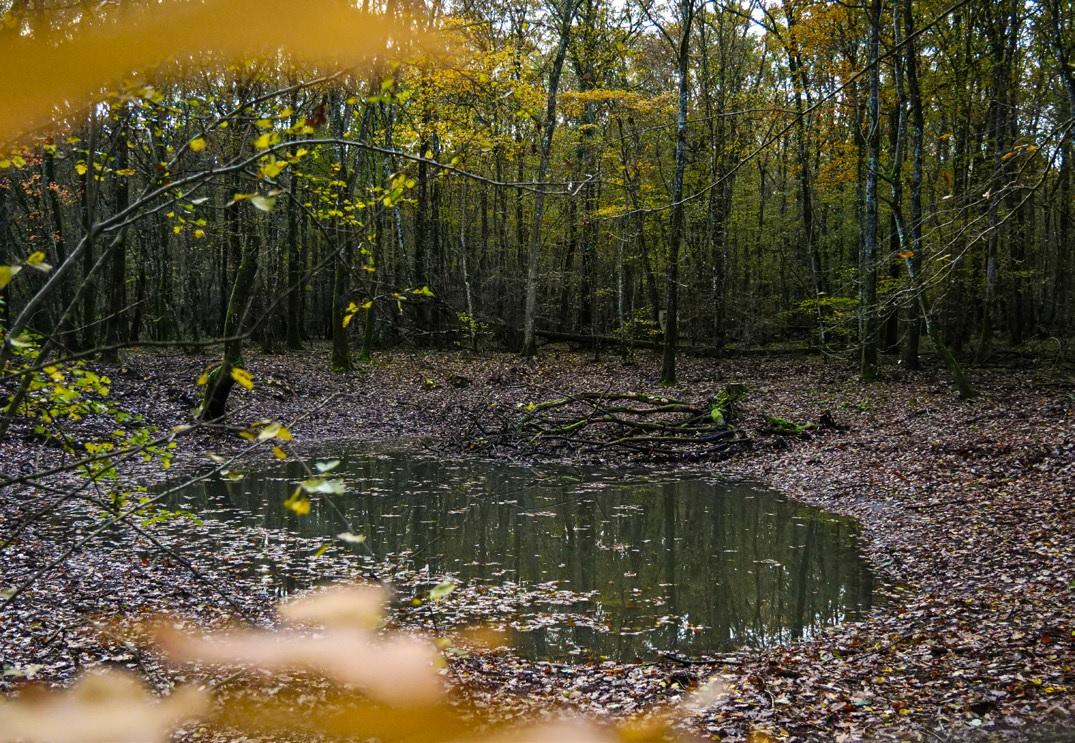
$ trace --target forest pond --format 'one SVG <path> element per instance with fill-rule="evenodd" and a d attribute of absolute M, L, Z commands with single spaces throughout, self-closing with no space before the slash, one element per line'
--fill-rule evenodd
<path fill-rule="evenodd" d="M 859 553 L 855 523 L 758 487 L 714 480 L 696 472 L 554 466 L 531 467 L 478 460 L 443 459 L 399 447 L 328 452 L 317 460 L 340 460 L 331 477 L 346 481 L 347 493 L 315 501 L 310 514 L 300 517 L 281 505 L 305 471 L 294 462 L 246 474 L 244 480 L 211 479 L 185 487 L 173 502 L 225 523 L 243 523 L 268 530 L 284 529 L 349 549 L 374 572 L 387 565 L 427 579 L 427 587 L 447 577 L 461 581 L 460 593 L 488 599 L 476 622 L 501 623 L 512 630 L 517 651 L 525 657 L 550 660 L 645 659 L 669 652 L 686 656 L 713 654 L 745 646 L 769 646 L 807 637 L 819 629 L 861 617 L 871 607 L 873 579 Z M 270 588 L 282 596 L 316 581 L 306 559 L 280 559 L 258 566 Z M 336 539 L 343 532 L 364 536 L 364 544 L 349 545 Z"/>

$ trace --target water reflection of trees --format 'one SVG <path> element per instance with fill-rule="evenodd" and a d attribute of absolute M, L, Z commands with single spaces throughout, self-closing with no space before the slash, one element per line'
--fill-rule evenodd
<path fill-rule="evenodd" d="M 479 462 L 449 465 L 400 456 L 351 458 L 340 471 L 352 483 L 351 493 L 337 500 L 341 512 L 321 505 L 301 519 L 279 506 L 298 471 L 231 482 L 203 483 L 185 496 L 196 507 L 223 506 L 231 515 L 270 529 L 285 528 L 307 536 L 325 536 L 349 529 L 367 535 L 368 548 L 378 557 L 402 556 L 416 567 L 487 582 L 555 583 L 556 587 L 592 595 L 592 601 L 532 606 L 522 612 L 579 614 L 554 626 L 522 634 L 520 651 L 536 657 L 562 655 L 576 648 L 587 654 L 629 659 L 653 654 L 654 648 L 688 654 L 712 653 L 744 645 L 768 645 L 798 639 L 857 614 L 870 605 L 871 580 L 858 555 L 852 525 L 826 514 L 746 486 L 715 486 L 697 480 L 625 483 L 607 472 L 577 476 L 566 472 L 538 479 L 525 469 Z M 285 591 L 296 588 L 286 566 L 270 565 L 267 570 Z M 596 615 L 602 627 L 590 627 Z"/>

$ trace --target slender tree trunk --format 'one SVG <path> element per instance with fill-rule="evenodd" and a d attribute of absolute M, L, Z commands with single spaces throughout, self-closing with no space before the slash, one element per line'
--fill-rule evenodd
<path fill-rule="evenodd" d="M 84 287 L 81 317 L 82 327 L 81 346 L 87 350 L 96 346 L 97 294 L 97 281 L 92 277 L 93 267 L 96 261 L 94 238 L 92 231 L 96 210 L 97 193 L 96 166 L 97 123 L 95 114 L 91 113 L 88 124 L 89 129 L 86 166 L 86 170 L 81 179 L 81 205 L 83 233 L 87 236 L 83 254 L 83 275 Z"/>
<path fill-rule="evenodd" d="M 661 381 L 665 385 L 676 384 L 676 369 L 678 337 L 679 291 L 679 256 L 683 237 L 685 212 L 683 201 L 686 149 L 687 121 L 689 95 L 689 54 L 691 27 L 695 9 L 694 0 L 682 0 L 680 8 L 681 29 L 677 52 L 678 106 L 672 192 L 672 210 L 670 223 L 669 246 L 666 270 L 666 306 Z"/>
<path fill-rule="evenodd" d="M 128 325 L 125 313 L 127 302 L 126 277 L 127 269 L 127 236 L 131 233 L 124 227 L 110 251 L 108 318 L 106 322 L 106 344 L 109 348 L 104 355 L 105 360 L 115 363 L 119 360 L 119 345 L 127 340 Z M 124 123 L 118 130 L 117 140 L 116 170 L 126 171 L 129 166 L 128 124 Z M 124 176 L 115 178 L 115 210 L 122 211 L 130 206 L 130 191 L 128 178 Z"/>
<path fill-rule="evenodd" d="M 467 216 L 467 181 L 465 178 L 461 183 L 460 204 L 460 228 L 459 237 L 462 277 L 465 295 L 466 310 L 468 317 L 468 327 L 472 351 L 477 352 L 477 339 L 475 314 L 468 259 L 468 248 L 466 238 Z"/>
<path fill-rule="evenodd" d="M 546 180 L 550 162 L 553 139 L 556 125 L 557 96 L 563 66 L 571 35 L 571 28 L 579 0 L 562 0 L 563 4 L 560 8 L 558 21 L 560 25 L 559 40 L 549 77 L 539 165 L 535 180 L 540 184 Z M 536 352 L 536 337 L 535 332 L 538 278 L 542 243 L 542 227 L 544 219 L 545 197 L 544 187 L 539 185 L 535 198 L 534 212 L 528 252 L 524 314 L 524 333 L 522 353 L 523 357 L 532 357 Z"/>
<path fill-rule="evenodd" d="M 1075 63 L 1071 31 L 1073 24 L 1066 0 L 1046 0 L 1046 21 L 1053 52 L 1068 100 L 1068 112 L 1069 122 L 1061 144 L 1058 194 L 1059 198 L 1057 253 L 1055 272 L 1052 323 L 1060 333 L 1071 328 L 1070 324 L 1075 318 L 1075 303 L 1072 296 L 1072 255 L 1075 248 L 1071 238 L 1075 223 L 1072 213 L 1073 150 L 1075 146 L 1075 111 Z"/>
<path fill-rule="evenodd" d="M 864 225 L 861 262 L 862 268 L 860 299 L 860 341 L 861 345 L 860 374 L 865 381 L 871 381 L 876 378 L 878 365 L 877 310 L 877 251 L 878 229 L 878 180 L 880 140 L 880 69 L 879 65 L 881 0 L 871 0 L 869 15 L 868 61 L 870 65 L 868 103 L 869 128 L 867 138 L 866 183 L 864 199 Z"/>
<path fill-rule="evenodd" d="M 925 298 L 917 296 L 919 268 L 922 264 L 922 199 L 925 122 L 918 73 L 917 43 L 912 37 L 915 32 L 912 0 L 900 0 L 903 4 L 903 20 L 907 42 L 905 47 L 907 92 L 909 100 L 911 131 L 912 168 L 910 186 L 910 215 L 908 255 L 905 259 L 908 271 L 912 280 L 912 301 L 908 308 L 908 321 L 901 356 L 902 364 L 909 369 L 919 369 L 919 350 L 923 316 L 918 307 L 925 304 Z"/>
<path fill-rule="evenodd" d="M 241 337 L 247 313 L 256 283 L 259 249 L 254 240 L 244 239 L 240 204 L 234 204 L 229 207 L 231 211 L 231 234 L 229 238 L 232 250 L 238 250 L 239 262 L 229 296 L 223 330 L 225 341 L 221 363 L 210 374 L 198 415 L 200 419 L 210 421 L 223 419 L 226 415 L 228 398 L 235 383 L 233 371 L 243 366 Z"/>
<path fill-rule="evenodd" d="M 825 324 L 822 320 L 821 300 L 826 292 L 821 254 L 817 239 L 814 210 L 814 189 L 812 177 L 813 169 L 809 144 L 810 137 L 806 107 L 809 102 L 807 70 L 797 43 L 792 35 L 797 24 L 793 6 L 785 0 L 784 11 L 788 26 L 788 32 L 791 37 L 787 43 L 788 64 L 793 86 L 796 115 L 796 150 L 798 169 L 799 196 L 804 242 L 804 251 L 810 266 L 818 325 L 819 341 L 822 348 L 827 345 Z"/>

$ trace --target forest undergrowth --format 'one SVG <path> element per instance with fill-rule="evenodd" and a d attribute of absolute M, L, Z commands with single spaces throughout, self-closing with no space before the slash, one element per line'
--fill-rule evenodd
<path fill-rule="evenodd" d="M 507 652 L 470 653 L 449 660 L 447 675 L 468 702 L 510 719 L 569 708 L 602 718 L 620 718 L 672 703 L 710 676 L 722 676 L 727 693 L 683 723 L 690 732 L 726 740 L 745 740 L 760 730 L 775 738 L 856 740 L 1059 739 L 1075 722 L 1075 405 L 1070 369 L 1046 366 L 970 370 L 980 397 L 961 403 L 940 367 L 912 374 L 891 366 L 878 384 L 851 382 L 844 363 L 815 357 L 684 358 L 677 387 L 661 388 L 649 357 L 636 363 L 548 349 L 531 363 L 513 356 L 415 352 L 380 355 L 354 375 L 332 375 L 322 354 L 249 357 L 253 390 L 236 390 L 231 420 L 242 425 L 261 418 L 288 422 L 297 451 L 315 452 L 324 442 L 416 439 L 441 455 L 521 456 L 476 436 L 475 421 L 497 422 L 554 398 L 586 391 L 646 393 L 698 402 L 715 399 L 731 385 L 743 385 L 736 428 L 748 443 L 710 463 L 696 455 L 690 465 L 723 476 L 761 481 L 801 501 L 854 517 L 862 524 L 866 557 L 882 581 L 884 600 L 864 621 L 849 623 L 783 648 L 739 651 L 701 662 L 559 664 L 527 661 Z M 150 527 L 151 539 L 120 527 L 106 532 L 41 577 L 3 611 L 0 650 L 5 670 L 0 686 L 9 691 L 31 680 L 67 683 L 82 670 L 104 664 L 131 668 L 162 693 L 191 672 L 167 667 L 154 654 L 104 632 L 114 621 L 167 613 L 206 628 L 236 621 L 271 626 L 274 597 L 249 562 L 256 551 L 325 579 L 359 578 L 346 544 L 319 551 L 316 541 L 211 520 L 176 520 Z M 185 423 L 196 400 L 193 382 L 210 359 L 138 354 L 104 370 L 112 380 L 112 400 L 162 428 Z M 67 501 L 53 518 L 32 523 L 0 555 L 0 573 L 11 586 L 34 574 L 92 526 L 99 515 L 77 501 Z M 203 469 L 209 452 L 224 456 L 246 444 L 232 432 L 202 429 L 182 438 L 169 472 L 149 464 L 126 467 L 120 475 L 144 484 Z M 34 438 L 32 431 L 15 429 L 0 445 L 6 475 L 59 464 L 65 455 Z M 6 535 L 64 488 L 59 476 L 48 493 L 10 487 L 0 500 L 0 532 Z M 473 595 L 463 590 L 443 599 L 444 616 L 465 617 Z M 616 465 L 645 453 L 588 452 L 587 459 Z M 421 612 L 394 618 L 401 627 L 435 630 Z M 89 438 L 102 423 L 89 417 L 72 430 Z M 773 419 L 794 425 L 794 430 L 774 431 Z M 573 452 L 560 446 L 554 456 L 569 459 Z M 183 734 L 197 740 L 204 732 L 194 727 Z"/>

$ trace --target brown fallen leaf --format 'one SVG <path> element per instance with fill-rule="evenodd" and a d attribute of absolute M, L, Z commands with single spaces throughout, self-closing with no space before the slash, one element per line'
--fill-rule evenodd
<path fill-rule="evenodd" d="M 389 597 L 389 592 L 385 587 L 373 584 L 337 585 L 303 595 L 285 602 L 279 607 L 278 612 L 285 621 L 293 623 L 314 624 L 330 627 L 354 627 L 372 629 L 380 625 L 384 615 L 384 609 Z"/>
<path fill-rule="evenodd" d="M 173 661 L 249 667 L 272 671 L 301 669 L 321 673 L 337 682 L 355 686 L 376 699 L 395 706 L 421 706 L 436 702 L 443 694 L 443 687 L 436 669 L 442 658 L 430 642 L 399 634 L 382 640 L 363 629 L 331 629 L 315 636 L 295 632 L 243 631 L 217 634 L 209 637 L 196 637 L 163 627 L 157 634 L 157 643 Z"/>
<path fill-rule="evenodd" d="M 18 699 L 0 704 L 0 741 L 18 741 L 25 743 L 147 743 L 169 740 L 172 731 L 181 721 L 202 715 L 207 710 L 207 701 L 202 694 L 190 687 L 183 687 L 163 699 L 157 699 L 132 675 L 125 672 L 110 670 L 91 672 L 85 675 L 69 689 L 36 693 L 31 690 Z"/>

